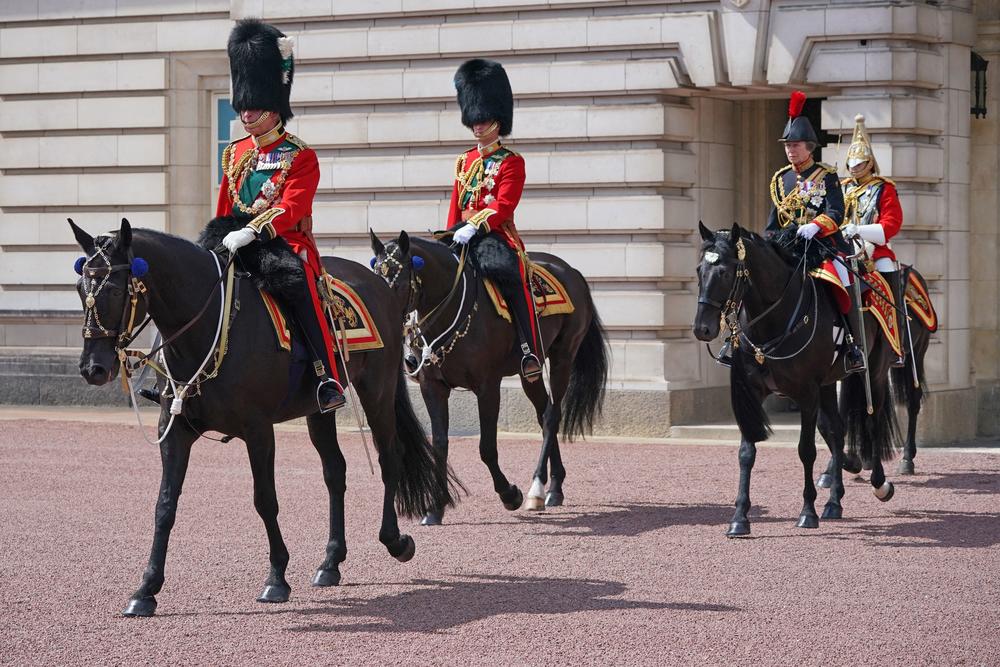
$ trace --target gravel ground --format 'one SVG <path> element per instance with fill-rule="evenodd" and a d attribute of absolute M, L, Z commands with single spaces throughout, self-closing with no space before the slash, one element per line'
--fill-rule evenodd
<path fill-rule="evenodd" d="M 848 482 L 844 519 L 807 532 L 794 526 L 801 503 L 800 469 L 794 448 L 761 447 L 753 484 L 753 539 L 730 542 L 724 536 L 738 477 L 735 447 L 592 441 L 565 446 L 567 506 L 538 513 L 503 511 L 470 438 L 452 440 L 452 463 L 470 493 L 440 528 L 402 522 L 418 543 L 415 560 L 399 565 L 377 541 L 381 483 L 369 475 L 358 436 L 342 436 L 349 464 L 347 524 L 349 551 L 340 588 L 312 589 L 309 578 L 323 557 L 328 506 L 319 461 L 301 428 L 278 433 L 277 478 L 283 532 L 292 556 L 287 577 L 293 588 L 290 603 L 264 606 L 254 601 L 267 573 L 265 534 L 252 505 L 250 474 L 242 444 L 197 443 L 168 554 L 167 577 L 155 619 L 127 619 L 119 614 L 140 579 L 150 544 L 160 458 L 131 425 L 15 420 L 0 425 L 0 665 L 207 664 L 514 664 L 999 665 L 1000 656 L 1000 450 L 972 453 L 945 449 L 920 452 L 917 477 L 897 478 L 897 496 L 886 506 L 875 500 L 867 483 Z M 537 450 L 535 439 L 501 442 L 501 464 L 525 492 Z"/>

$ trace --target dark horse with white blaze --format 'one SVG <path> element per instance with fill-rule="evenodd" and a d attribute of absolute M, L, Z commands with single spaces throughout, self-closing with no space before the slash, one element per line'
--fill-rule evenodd
<path fill-rule="evenodd" d="M 499 466 L 496 440 L 502 378 L 519 374 L 521 356 L 514 327 L 498 315 L 478 273 L 468 261 L 459 274 L 460 263 L 452 248 L 440 241 L 410 237 L 403 231 L 397 239 L 384 244 L 372 233 L 373 266 L 393 288 L 404 311 L 416 311 L 420 338 L 428 343 L 425 356 L 417 352 L 420 368 L 417 378 L 431 419 L 433 443 L 446 460 L 448 448 L 448 400 L 453 387 L 470 388 L 477 396 L 480 427 L 479 454 L 491 473 L 494 488 L 506 510 L 517 510 L 523 502 L 523 493 L 505 477 Z M 584 277 L 560 258 L 544 253 L 530 253 L 531 260 L 545 267 L 562 283 L 575 307 L 574 312 L 540 317 L 540 336 L 550 367 L 550 397 L 542 381 L 528 382 L 522 376 L 521 386 L 532 404 L 543 433 L 543 444 L 526 506 L 532 509 L 561 505 L 564 499 L 562 486 L 566 472 L 562 462 L 558 440 L 559 428 L 570 438 L 590 431 L 602 404 L 608 368 L 606 336 Z M 425 525 L 441 524 L 445 507 L 437 507 L 424 518 Z M 544 490 L 551 471 L 551 481 L 546 494 Z"/>
<path fill-rule="evenodd" d="M 735 512 L 726 536 L 749 536 L 750 478 L 756 455 L 756 443 L 767 439 L 771 428 L 761 403 L 772 392 L 792 398 L 800 408 L 801 428 L 798 451 L 804 474 L 803 505 L 797 526 L 816 529 L 819 522 L 814 505 L 817 493 L 812 470 L 816 458 L 815 431 L 817 426 L 831 449 L 833 482 L 830 497 L 824 509 L 823 519 L 838 519 L 842 517 L 844 441 L 846 432 L 851 450 L 872 464 L 871 481 L 876 498 L 886 503 L 894 495 L 894 487 L 885 477 L 882 461 L 894 453 L 898 432 L 889 389 L 888 372 L 896 356 L 871 313 L 864 316 L 874 412 L 867 414 L 863 374 L 846 375 L 833 330 L 841 324 L 841 316 L 823 284 L 808 274 L 808 252 L 796 257 L 784 247 L 733 224 L 732 230 L 712 232 L 699 222 L 703 242 L 698 268 L 699 296 L 693 331 L 699 340 L 709 342 L 719 335 L 723 317 L 738 321 L 739 340 L 733 352 L 730 381 L 732 408 L 742 436 L 739 452 L 740 479 Z M 842 381 L 840 412 L 837 405 L 836 381 Z"/>
<path fill-rule="evenodd" d="M 169 399 L 163 399 L 159 422 L 162 471 L 151 554 L 140 585 L 125 608 L 125 615 L 152 616 L 163 581 L 166 552 L 193 443 L 206 431 L 216 431 L 245 440 L 253 476 L 255 506 L 265 526 L 269 543 L 270 569 L 259 602 L 285 602 L 291 590 L 284 575 L 289 557 L 277 520 L 278 508 L 274 476 L 275 439 L 273 424 L 306 415 L 311 440 L 320 457 L 330 505 L 329 532 L 326 554 L 313 579 L 314 586 L 337 585 L 340 580 L 339 564 L 347 558 L 344 526 L 345 460 L 337 439 L 335 414 L 318 414 L 314 379 L 309 372 L 298 372 L 289 353 L 276 349 L 274 329 L 258 290 L 247 282 L 237 294 L 238 314 L 232 321 L 227 350 L 216 377 L 205 381 L 183 403 L 181 415 L 171 415 Z M 178 381 L 190 379 L 213 348 L 222 306 L 220 287 L 221 258 L 181 238 L 145 229 L 133 230 L 125 219 L 117 233 L 94 238 L 71 222 L 75 237 L 86 254 L 78 287 L 86 316 L 80 372 L 90 385 L 103 385 L 117 376 L 119 348 L 129 344 L 129 295 L 139 291 L 134 321 L 139 322 L 147 313 L 168 343 L 163 349 L 166 370 Z M 379 538 L 391 555 L 403 563 L 413 557 L 416 546 L 410 536 L 400 533 L 394 501 L 403 514 L 414 516 L 454 502 L 448 469 L 440 464 L 411 408 L 401 370 L 400 310 L 385 283 L 362 266 L 344 259 L 324 258 L 326 269 L 352 286 L 367 305 L 384 341 L 384 348 L 351 354 L 347 368 L 371 428 L 385 489 Z M 149 271 L 137 279 L 132 258 L 142 258 Z M 202 307 L 207 307 L 207 316 L 197 318 Z"/>

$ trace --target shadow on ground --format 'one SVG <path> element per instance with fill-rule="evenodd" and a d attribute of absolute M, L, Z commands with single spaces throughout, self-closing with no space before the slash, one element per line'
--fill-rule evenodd
<path fill-rule="evenodd" d="M 506 614 L 546 615 L 593 611 L 661 610 L 666 609 L 709 612 L 736 612 L 742 609 L 723 605 L 711 604 L 630 600 L 617 597 L 626 592 L 626 586 L 619 582 L 598 580 L 531 577 L 462 575 L 450 581 L 434 580 L 417 580 L 412 583 L 420 588 L 370 599 L 351 598 L 321 603 L 320 607 L 284 612 L 305 618 L 308 622 L 290 629 L 301 632 L 340 632 L 439 633 L 470 623 Z"/>
<path fill-rule="evenodd" d="M 912 488 L 919 489 L 924 488 L 950 490 L 962 495 L 971 494 L 1000 495 L 1000 472 L 960 472 L 956 473 L 931 473 L 930 478 L 908 484 Z M 906 478 L 900 478 L 901 482 Z"/>
<path fill-rule="evenodd" d="M 892 517 L 899 519 L 913 519 L 902 523 L 893 523 L 881 525 L 857 524 L 852 532 L 835 537 L 842 539 L 853 539 L 858 535 L 862 535 L 877 538 L 880 546 L 903 547 L 981 548 L 989 548 L 1000 544 L 1000 513 L 970 513 L 949 511 L 927 510 L 895 512 Z"/>

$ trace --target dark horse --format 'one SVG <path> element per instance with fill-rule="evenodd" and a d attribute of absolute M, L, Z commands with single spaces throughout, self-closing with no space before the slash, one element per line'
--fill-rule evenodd
<path fill-rule="evenodd" d="M 334 413 L 318 414 L 314 378 L 297 371 L 290 354 L 277 349 L 274 330 L 258 290 L 246 283 L 238 294 L 238 314 L 232 322 L 227 352 L 216 377 L 194 386 L 179 415 L 171 415 L 169 399 L 164 398 L 159 420 L 162 471 L 151 554 L 139 587 L 128 602 L 124 615 L 152 616 L 163 581 L 167 547 L 193 443 L 206 431 L 216 431 L 245 440 L 253 476 L 255 508 L 265 524 L 269 545 L 270 569 L 259 602 L 285 602 L 291 590 L 284 576 L 289 556 L 279 528 L 274 475 L 275 438 L 272 424 L 306 415 L 310 437 L 321 459 L 324 479 L 329 492 L 329 537 L 324 558 L 312 581 L 317 586 L 337 585 L 340 580 L 339 564 L 347 558 L 344 526 L 345 460 L 338 443 Z M 117 233 L 94 238 L 69 221 L 86 256 L 78 286 L 86 317 L 80 372 L 90 385 L 104 385 L 118 373 L 117 354 L 129 336 L 129 295 L 137 292 L 135 323 L 148 314 L 169 344 L 163 349 L 166 370 L 177 380 L 191 378 L 211 350 L 220 319 L 220 262 L 214 254 L 178 237 L 143 229 L 133 231 L 126 219 Z M 394 500 L 402 513 L 413 516 L 453 502 L 447 469 L 438 462 L 412 409 L 401 370 L 400 313 L 390 290 L 365 267 L 345 260 L 325 258 L 327 270 L 350 284 L 367 304 L 386 345 L 381 349 L 351 354 L 348 369 L 375 440 L 384 488 L 383 514 L 379 538 L 392 556 L 405 563 L 415 554 L 414 540 L 399 530 Z M 149 272 L 137 279 L 135 268 L 140 257 Z M 205 318 L 196 317 L 203 305 L 208 306 Z"/>
<path fill-rule="evenodd" d="M 907 415 L 907 431 L 896 473 L 902 475 L 915 475 L 914 460 L 917 452 L 916 441 L 916 430 L 918 418 L 927 390 L 924 366 L 924 361 L 932 332 L 923 321 L 915 315 L 909 315 L 909 331 L 905 321 L 899 320 L 905 364 L 901 367 L 892 367 L 890 371 L 892 393 L 896 403 L 905 407 Z M 830 488 L 833 481 L 832 467 L 833 462 L 832 458 L 826 470 L 816 481 L 821 488 Z M 901 274 L 912 273 L 927 292 L 927 285 L 925 279 L 913 266 L 901 266 Z M 856 471 L 865 463 L 858 460 L 849 462 L 845 460 L 845 469 Z M 901 304 L 903 299 L 897 298 L 897 305 Z"/>
<path fill-rule="evenodd" d="M 517 510 L 523 502 L 523 493 L 505 477 L 499 466 L 496 440 L 502 378 L 519 374 L 521 354 L 516 348 L 517 336 L 513 326 L 498 315 L 479 277 L 468 262 L 458 276 L 459 260 L 450 247 L 442 242 L 409 237 L 405 232 L 385 245 L 372 232 L 373 266 L 395 291 L 405 312 L 417 312 L 418 334 L 427 344 L 424 356 L 417 349 L 420 388 L 431 419 L 433 443 L 446 461 L 448 448 L 448 400 L 453 387 L 470 388 L 477 396 L 480 427 L 480 455 L 490 472 L 495 490 L 507 510 Z M 520 383 L 533 405 L 543 433 L 543 444 L 526 506 L 531 509 L 561 505 L 564 499 L 562 486 L 565 475 L 557 438 L 560 427 L 569 438 L 589 431 L 602 405 L 608 368 L 606 336 L 584 277 L 558 257 L 542 253 L 530 253 L 531 260 L 545 267 L 563 283 L 575 307 L 574 312 L 540 318 L 540 333 L 550 366 L 550 397 L 542 381 Z M 440 506 L 427 514 L 424 525 L 440 525 L 445 509 Z M 545 494 L 549 463 L 552 481 Z"/>
<path fill-rule="evenodd" d="M 816 457 L 815 432 L 817 426 L 831 449 L 833 482 L 830 497 L 824 509 L 823 519 L 838 519 L 842 517 L 844 441 L 846 432 L 850 449 L 872 464 L 871 481 L 876 497 L 887 503 L 895 489 L 886 479 L 881 462 L 893 454 L 898 433 L 889 391 L 888 370 L 896 357 L 871 314 L 864 316 L 874 412 L 868 415 L 862 374 L 846 375 L 833 330 L 840 324 L 840 316 L 824 285 L 807 274 L 807 253 L 797 259 L 782 247 L 734 224 L 730 231 L 712 232 L 699 222 L 703 242 L 698 270 L 699 296 L 693 331 L 699 340 L 709 342 L 718 336 L 723 316 L 738 320 L 739 340 L 733 352 L 730 381 L 732 408 L 742 436 L 739 452 L 740 479 L 735 512 L 726 536 L 749 536 L 750 478 L 756 455 L 756 443 L 767 439 L 771 427 L 761 403 L 770 393 L 778 393 L 795 400 L 801 411 L 801 429 L 798 450 L 804 473 L 804 502 L 797 525 L 804 528 L 817 528 L 819 522 L 814 505 L 817 493 L 813 478 L 813 466 Z M 842 380 L 841 405 L 838 413 L 836 383 Z"/>

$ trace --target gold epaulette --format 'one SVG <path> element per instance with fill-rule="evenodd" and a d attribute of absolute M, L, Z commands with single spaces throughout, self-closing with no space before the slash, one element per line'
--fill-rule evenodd
<path fill-rule="evenodd" d="M 836 168 L 832 166 L 825 163 L 816 162 L 817 166 L 829 173 L 836 174 L 837 172 Z"/>
<path fill-rule="evenodd" d="M 304 149 L 308 149 L 309 147 L 305 142 L 296 136 L 290 133 L 286 133 L 285 139 L 294 145 L 301 150 Z"/>

